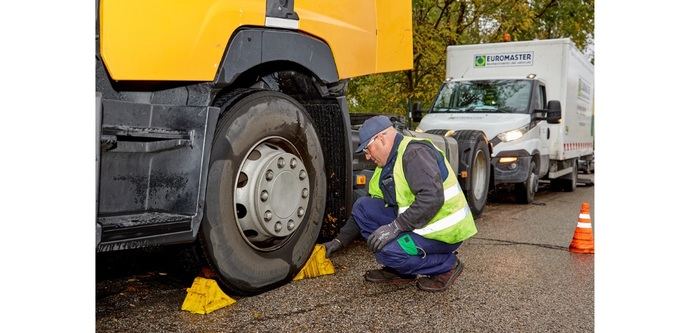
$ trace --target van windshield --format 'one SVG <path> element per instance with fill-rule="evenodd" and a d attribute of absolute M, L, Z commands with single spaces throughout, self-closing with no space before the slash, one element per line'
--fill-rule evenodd
<path fill-rule="evenodd" d="M 459 113 L 527 113 L 531 94 L 532 80 L 479 80 L 475 81 L 453 81 L 445 83 L 439 93 L 431 110 L 432 113 L 440 113 L 444 112 Z"/>

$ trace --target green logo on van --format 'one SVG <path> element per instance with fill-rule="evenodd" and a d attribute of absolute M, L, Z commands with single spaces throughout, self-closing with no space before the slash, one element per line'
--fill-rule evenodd
<path fill-rule="evenodd" d="M 484 55 L 479 55 L 475 56 L 474 66 L 477 67 L 485 67 L 486 63 L 486 56 Z"/>

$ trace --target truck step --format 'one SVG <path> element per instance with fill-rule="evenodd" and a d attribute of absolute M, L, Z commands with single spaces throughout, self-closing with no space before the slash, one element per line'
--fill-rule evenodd
<path fill-rule="evenodd" d="M 192 216 L 172 214 L 159 212 L 145 212 L 147 213 L 125 215 L 109 216 L 100 216 L 97 220 L 101 227 L 101 243 L 146 237 L 179 232 L 191 231 Z"/>

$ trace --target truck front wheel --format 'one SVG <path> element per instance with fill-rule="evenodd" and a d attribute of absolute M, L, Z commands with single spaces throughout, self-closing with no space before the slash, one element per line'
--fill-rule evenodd
<path fill-rule="evenodd" d="M 205 208 L 200 235 L 200 242 L 209 265 L 220 279 L 221 286 L 231 293 L 243 295 L 257 294 L 290 281 L 309 257 L 318 235 L 325 210 L 326 184 L 323 153 L 314 126 L 303 106 L 290 97 L 278 92 L 259 90 L 248 90 L 225 99 L 221 106 L 223 113 L 216 130 L 210 157 Z"/>

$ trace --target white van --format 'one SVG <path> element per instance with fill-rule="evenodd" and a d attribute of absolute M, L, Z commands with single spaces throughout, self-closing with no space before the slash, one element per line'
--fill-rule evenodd
<path fill-rule="evenodd" d="M 453 136 L 455 131 L 466 130 L 482 131 L 489 144 L 490 161 L 485 161 L 486 165 L 490 165 L 492 184 L 487 181 L 486 187 L 513 183 L 519 201 L 525 203 L 532 202 L 540 178 L 550 179 L 552 187 L 572 192 L 576 187 L 578 168 L 577 159 L 590 160 L 593 155 L 593 115 L 594 73 L 593 66 L 569 39 L 556 39 L 516 42 L 451 46 L 447 48 L 447 77 L 427 115 L 421 119 L 417 131 Z M 466 163 L 469 169 L 464 171 L 471 177 L 471 166 L 478 163 Z M 420 110 L 414 110 L 413 119 L 421 116 Z"/>

